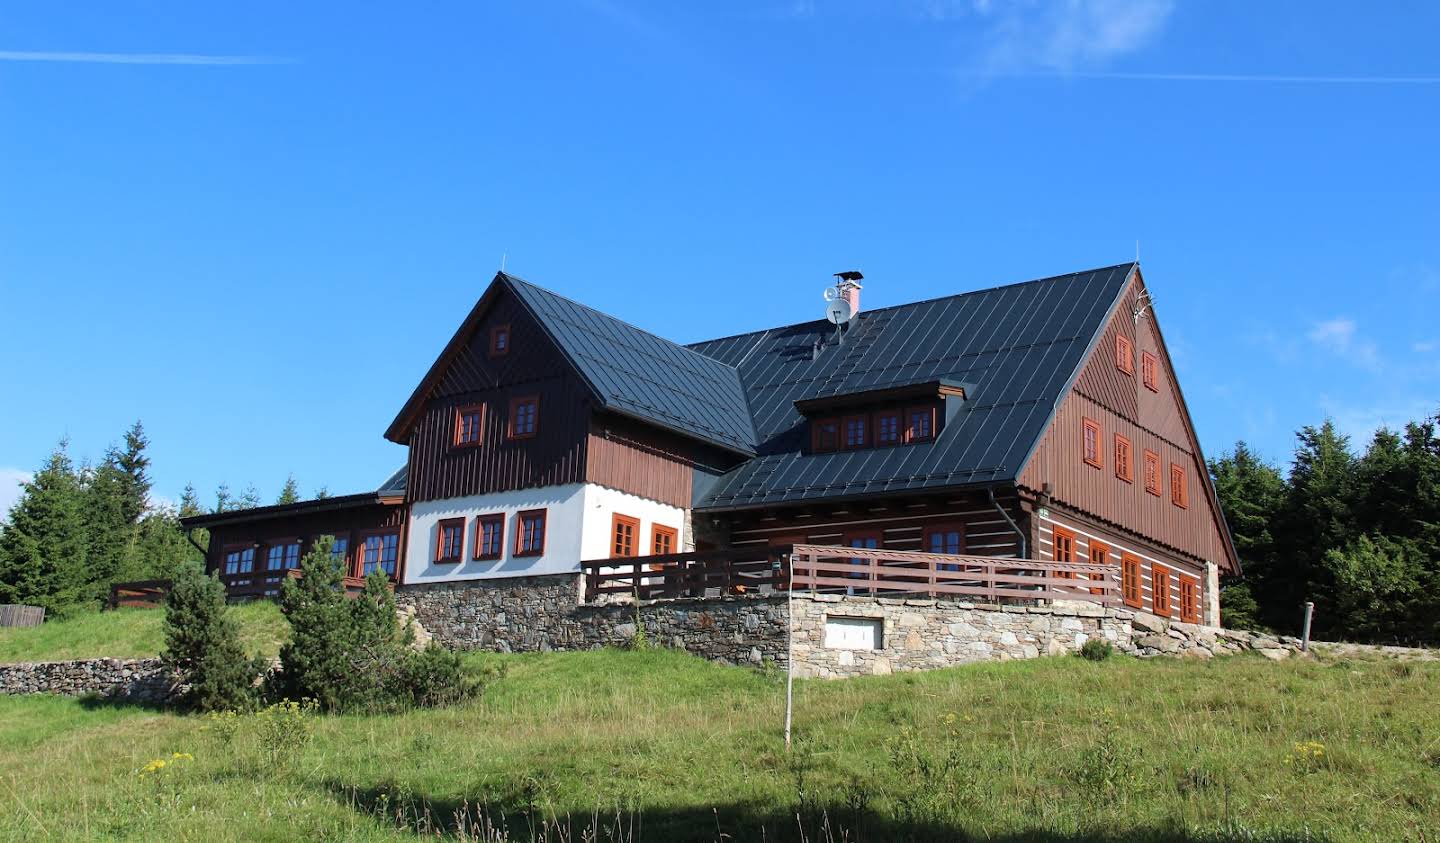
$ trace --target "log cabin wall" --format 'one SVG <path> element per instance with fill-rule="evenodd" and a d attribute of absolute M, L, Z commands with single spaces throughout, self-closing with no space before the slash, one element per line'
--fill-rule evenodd
<path fill-rule="evenodd" d="M 1150 310 L 1137 320 L 1132 313 L 1143 304 L 1144 286 L 1138 275 L 1131 281 L 1091 355 L 1021 475 L 1020 485 L 1033 493 L 1042 493 L 1048 483 L 1051 499 L 1196 562 L 1213 562 L 1225 570 L 1230 565 L 1222 517 L 1209 495 L 1208 474 L 1182 402 L 1176 379 Z M 1085 420 L 1099 423 L 1099 467 L 1086 462 L 1084 455 Z M 1159 495 L 1146 491 L 1144 454 L 1149 450 L 1159 456 Z M 1131 481 L 1117 477 L 1117 434 L 1130 442 Z M 1171 464 L 1183 466 L 1187 506 L 1181 508 L 1172 501 Z M 1117 336 L 1123 336 L 1132 348 L 1133 372 L 1123 372 L 1117 365 Z M 1142 360 L 1146 353 L 1155 356 L 1158 376 L 1155 391 L 1145 387 Z"/>
<path fill-rule="evenodd" d="M 731 513 L 727 516 L 730 545 L 738 548 L 753 547 L 764 544 L 787 544 L 804 542 L 829 545 L 844 545 L 854 536 L 876 536 L 882 549 L 925 551 L 924 541 L 927 529 L 959 525 L 965 538 L 962 553 L 1012 558 L 1020 555 L 1018 537 L 982 492 L 960 492 L 934 496 L 810 505 Z M 997 494 L 998 501 L 1023 530 L 1028 530 L 1027 517 L 1014 493 Z M 696 513 L 697 520 L 710 518 L 704 513 Z"/>
<path fill-rule="evenodd" d="M 377 503 L 309 514 L 290 515 L 278 514 L 272 518 L 235 524 L 225 524 L 208 528 L 209 542 L 206 557 L 206 571 L 221 571 L 225 548 L 248 545 L 256 548 L 254 570 L 258 577 L 263 574 L 265 563 L 265 547 L 287 540 L 301 539 L 302 555 L 309 552 L 315 540 L 324 535 L 348 539 L 348 548 L 345 559 L 347 575 L 354 575 L 358 568 L 357 548 L 363 535 L 376 532 L 402 532 L 408 508 L 401 504 L 381 504 Z"/>
<path fill-rule="evenodd" d="M 433 390 L 411 435 L 407 494 L 412 501 L 438 500 L 525 488 L 578 482 L 585 479 L 589 416 L 587 391 L 542 329 L 508 291 L 500 296 Z M 538 396 L 538 421 L 535 437 L 510 441 L 506 435 L 512 398 Z M 454 443 L 458 407 L 483 405 L 482 438 L 479 447 L 460 447 Z M 502 355 L 491 354 L 492 329 L 509 326 L 508 350 Z"/>

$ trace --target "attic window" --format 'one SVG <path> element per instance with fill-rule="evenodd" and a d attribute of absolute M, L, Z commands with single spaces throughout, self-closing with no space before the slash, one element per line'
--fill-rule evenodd
<path fill-rule="evenodd" d="M 510 348 L 510 324 L 501 324 L 492 327 L 490 335 L 489 357 L 497 357 L 506 355 Z"/>
<path fill-rule="evenodd" d="M 481 438 L 483 414 L 483 405 L 472 405 L 458 408 L 454 444 L 458 446 L 474 446 L 480 444 Z"/>
<path fill-rule="evenodd" d="M 846 416 L 843 420 L 843 447 L 847 449 L 865 448 L 869 445 L 869 421 L 866 415 Z"/>
<path fill-rule="evenodd" d="M 1085 418 L 1083 422 L 1082 450 L 1084 462 L 1099 469 L 1103 467 L 1103 459 L 1101 453 L 1101 428 L 1098 422 L 1091 419 Z"/>
<path fill-rule="evenodd" d="M 1149 352 L 1142 352 L 1142 379 L 1145 387 L 1153 392 L 1158 392 L 1158 361 L 1156 357 Z"/>
<path fill-rule="evenodd" d="M 890 410 L 876 413 L 875 418 L 875 441 L 877 446 L 886 446 L 899 444 L 901 440 L 900 410 Z"/>
<path fill-rule="evenodd" d="M 1126 374 L 1134 375 L 1134 357 L 1132 344 L 1127 336 L 1116 334 L 1116 363 L 1118 370 Z"/>
<path fill-rule="evenodd" d="M 905 441 L 911 443 L 931 441 L 935 438 L 935 420 L 936 412 L 934 407 L 911 407 L 906 412 Z"/>
<path fill-rule="evenodd" d="M 1118 478 L 1128 483 L 1133 481 L 1133 450 L 1131 441 L 1127 438 L 1115 433 L 1115 473 Z"/>
<path fill-rule="evenodd" d="M 1173 462 L 1170 467 L 1171 477 L 1171 498 L 1174 505 L 1181 508 L 1188 508 L 1188 486 L 1184 467 Z"/>
<path fill-rule="evenodd" d="M 510 440 L 533 438 L 536 434 L 538 423 L 538 396 L 525 396 L 512 399 L 510 406 L 509 422 L 507 434 Z"/>
<path fill-rule="evenodd" d="M 1159 455 L 1147 449 L 1144 453 L 1144 479 L 1146 492 L 1159 497 L 1161 493 L 1160 462 Z"/>
<path fill-rule="evenodd" d="M 819 453 L 833 451 L 838 448 L 839 440 L 839 421 L 834 418 L 816 419 L 812 424 L 812 451 Z"/>

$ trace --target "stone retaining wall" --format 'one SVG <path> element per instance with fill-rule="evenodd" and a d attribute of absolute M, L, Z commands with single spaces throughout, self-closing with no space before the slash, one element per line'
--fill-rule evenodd
<path fill-rule="evenodd" d="M 158 658 L 132 659 L 99 658 L 65 661 L 0 664 L 0 694 L 22 694 L 45 693 L 66 696 L 80 696 L 93 693 L 113 699 L 150 703 L 168 703 L 173 693 L 172 680 Z"/>

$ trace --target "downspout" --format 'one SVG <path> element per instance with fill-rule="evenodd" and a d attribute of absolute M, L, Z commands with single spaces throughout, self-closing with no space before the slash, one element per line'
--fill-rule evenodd
<path fill-rule="evenodd" d="M 987 488 L 987 493 L 990 503 L 1002 517 L 1016 535 L 1018 540 L 1019 558 L 1024 559 L 1028 558 L 1028 542 L 1025 534 L 1009 514 L 996 499 L 993 486 Z"/>

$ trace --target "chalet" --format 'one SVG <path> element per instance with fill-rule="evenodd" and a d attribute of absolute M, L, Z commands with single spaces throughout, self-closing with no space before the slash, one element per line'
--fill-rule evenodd
<path fill-rule="evenodd" d="M 334 535 L 354 579 L 378 568 L 392 576 L 400 600 L 430 613 L 456 644 L 565 647 L 568 633 L 516 633 L 496 595 L 533 592 L 585 604 L 604 591 L 638 595 L 762 592 L 789 588 L 786 553 L 801 548 L 809 583 L 849 594 L 907 591 L 905 570 L 929 592 L 1025 598 L 1031 573 L 1050 583 L 1026 603 L 1072 595 L 1191 623 L 1218 625 L 1218 576 L 1239 566 L 1139 266 L 1130 263 L 866 311 L 856 272 L 837 282 L 841 326 L 821 318 L 682 346 L 504 272 L 493 279 L 384 433 L 409 449 L 407 466 L 371 493 L 185 519 L 186 526 L 210 531 L 208 562 L 237 597 L 272 595 L 318 535 Z M 823 571 L 823 548 L 844 548 L 857 573 Z M 1007 560 L 966 579 L 975 559 Z"/>

